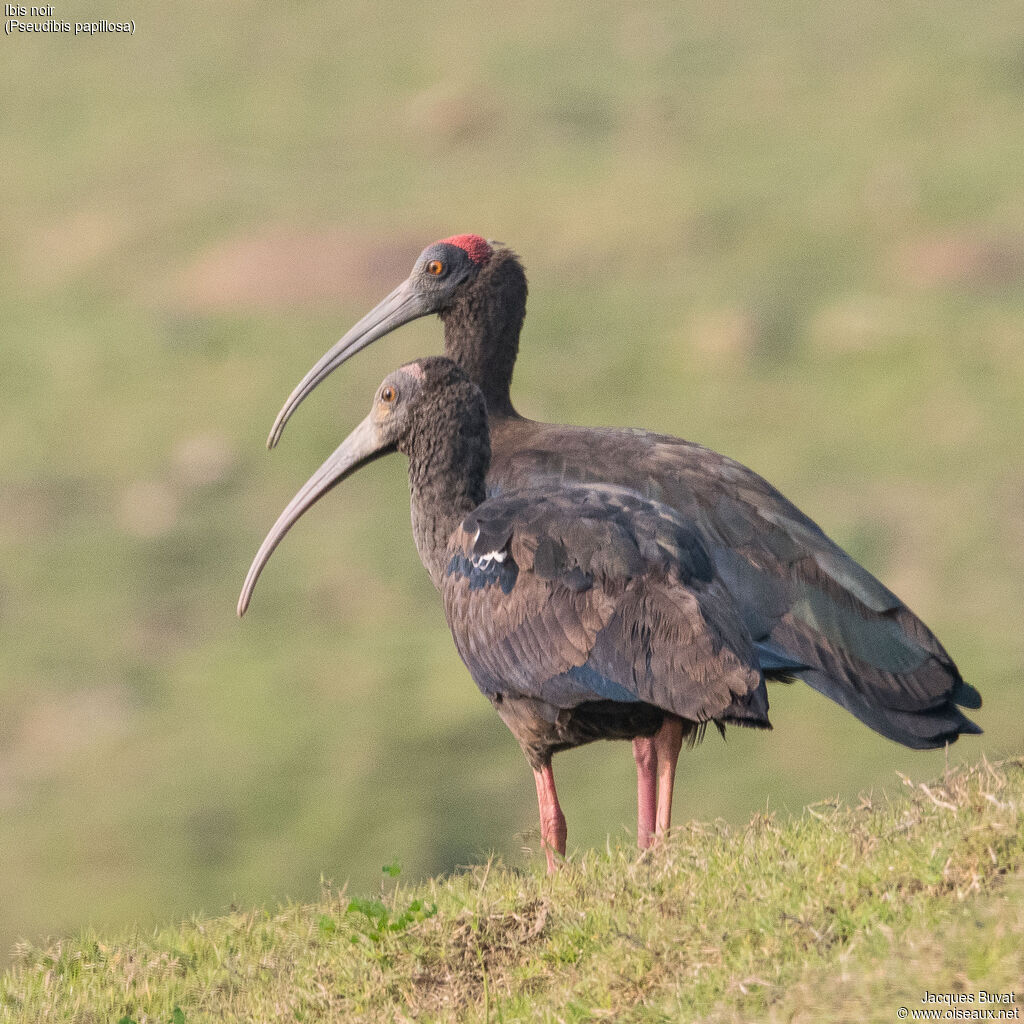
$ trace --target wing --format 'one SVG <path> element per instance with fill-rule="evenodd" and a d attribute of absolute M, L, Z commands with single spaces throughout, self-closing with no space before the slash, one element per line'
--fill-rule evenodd
<path fill-rule="evenodd" d="M 450 542 L 442 588 L 447 617 L 459 651 L 482 692 L 532 698 L 562 710 L 590 701 L 645 702 L 699 723 L 713 718 L 767 724 L 763 682 L 752 642 L 714 569 L 704 545 L 673 513 L 629 493 L 597 488 L 526 491 L 489 500 L 468 516 Z"/>
<path fill-rule="evenodd" d="M 593 430 L 511 420 L 495 422 L 492 438 L 493 458 L 488 487 L 499 494 L 504 488 L 598 481 L 629 487 L 651 499 L 670 505 L 700 534 L 752 637 L 803 668 L 793 672 L 883 735 L 912 747 L 939 746 L 962 733 L 981 732 L 956 706 L 980 707 L 978 692 L 964 682 L 951 658 L 925 624 L 896 596 L 824 534 L 818 526 L 761 477 L 735 461 L 693 443 L 637 430 Z"/>

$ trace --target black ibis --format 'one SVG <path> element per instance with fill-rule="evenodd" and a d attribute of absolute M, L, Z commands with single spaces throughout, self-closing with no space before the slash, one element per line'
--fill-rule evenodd
<path fill-rule="evenodd" d="M 446 617 L 459 652 L 477 684 L 519 742 L 534 772 L 549 871 L 565 851 L 566 823 L 557 799 L 551 764 L 552 754 L 596 740 L 649 738 L 667 767 L 659 795 L 657 832 L 668 829 L 675 760 L 683 738 L 698 739 L 709 721 L 769 728 L 767 696 L 758 652 L 702 541 L 675 510 L 618 486 L 545 484 L 486 497 L 485 480 L 490 460 L 488 417 L 482 393 L 452 360 L 433 356 L 404 366 L 384 379 L 368 415 L 307 482 L 277 520 L 252 563 L 238 603 L 239 615 L 244 614 L 261 570 L 286 531 L 327 491 L 366 463 L 396 449 L 408 456 L 413 534 L 420 558 L 443 598 Z"/>
<path fill-rule="evenodd" d="M 510 388 L 526 306 L 527 284 L 521 263 L 513 252 L 475 235 L 460 235 L 429 245 L 416 261 L 410 277 L 331 348 L 296 387 L 278 416 L 267 444 L 273 448 L 293 410 L 329 373 L 362 348 L 412 319 L 436 312 L 444 324 L 445 353 L 465 370 L 486 397 L 492 449 L 488 494 L 539 485 L 598 482 L 621 486 L 673 507 L 703 540 L 753 639 L 760 644 L 763 668 L 788 671 L 842 706 L 879 734 L 912 748 L 938 748 L 963 734 L 982 731 L 959 710 L 982 706 L 978 692 L 966 682 L 937 638 L 911 610 L 769 483 L 744 465 L 695 443 L 638 429 L 600 429 L 539 423 L 520 416 L 511 403 Z M 640 738 L 634 745 L 638 774 L 640 842 L 650 834 L 656 753 L 651 742 Z"/>

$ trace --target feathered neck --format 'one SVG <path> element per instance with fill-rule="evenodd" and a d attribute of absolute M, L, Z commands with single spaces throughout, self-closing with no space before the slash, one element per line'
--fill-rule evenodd
<path fill-rule="evenodd" d="M 448 540 L 465 516 L 486 499 L 485 480 L 490 462 L 490 444 L 485 409 L 475 391 L 470 402 L 450 400 L 432 407 L 422 426 L 398 447 L 409 457 L 410 503 L 414 538 L 421 560 L 436 587 L 440 586 Z"/>
<path fill-rule="evenodd" d="M 445 332 L 445 354 L 458 363 L 483 393 L 491 416 L 517 416 L 510 399 L 511 383 L 526 309 L 527 287 L 525 272 L 515 253 L 508 249 L 498 249 L 470 287 L 463 292 L 452 306 L 440 313 Z"/>

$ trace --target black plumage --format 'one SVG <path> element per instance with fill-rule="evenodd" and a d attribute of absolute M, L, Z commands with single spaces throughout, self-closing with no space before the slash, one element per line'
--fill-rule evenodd
<path fill-rule="evenodd" d="M 699 736 L 708 722 L 769 728 L 767 697 L 758 653 L 703 541 L 674 510 L 622 488 L 557 484 L 510 491 L 486 498 L 485 480 L 490 458 L 486 409 L 482 394 L 454 362 L 437 357 L 410 364 L 385 378 L 370 414 L 287 507 L 255 558 L 238 605 L 243 613 L 263 565 L 285 532 L 316 499 L 368 460 L 396 449 L 408 454 L 413 532 L 420 557 L 442 595 L 446 617 L 459 652 L 477 684 L 516 737 L 534 771 L 550 868 L 565 848 L 565 820 L 558 806 L 551 767 L 553 753 L 599 739 L 653 738 L 671 764 L 651 830 L 668 828 L 675 759 L 682 738 Z"/>
<path fill-rule="evenodd" d="M 457 362 L 484 393 L 488 406 L 492 451 L 487 493 L 534 486 L 598 483 L 617 485 L 674 508 L 702 539 L 761 653 L 766 670 L 787 664 L 790 672 L 844 707 L 878 733 L 912 748 L 936 747 L 981 730 L 959 709 L 981 707 L 979 692 L 966 683 L 938 639 L 908 607 L 763 478 L 740 463 L 693 442 L 636 429 L 588 428 L 540 423 L 519 416 L 511 402 L 510 389 L 526 307 L 527 278 L 515 253 L 465 234 L 429 246 L 417 260 L 411 276 L 378 310 L 400 293 L 407 295 L 400 315 L 368 315 L 318 362 L 291 395 L 273 429 L 269 444 L 276 444 L 286 421 L 302 399 L 337 366 L 366 345 L 408 320 L 436 312 L 445 326 L 445 354 Z"/>
<path fill-rule="evenodd" d="M 950 656 L 923 622 L 896 596 L 838 546 L 819 527 L 762 478 L 737 462 L 691 442 L 653 433 L 539 424 L 513 416 L 492 421 L 493 468 L 487 484 L 496 491 L 532 484 L 553 486 L 588 479 L 629 486 L 644 496 L 669 504 L 701 535 L 754 640 L 769 644 L 799 666 L 791 671 L 883 735 L 910 747 L 927 749 L 979 730 L 957 707 L 980 707 L 978 692 L 964 682 Z"/>
<path fill-rule="evenodd" d="M 516 735 L 535 769 L 555 752 L 597 738 L 587 712 L 568 711 L 595 700 L 652 705 L 696 725 L 712 721 L 767 727 L 767 703 L 754 647 L 699 538 L 667 506 L 652 504 L 631 492 L 595 487 L 529 488 L 491 498 L 467 516 L 448 544 L 442 590 L 447 617 L 460 654 L 477 682 Z M 527 721 L 509 704 L 525 698 L 533 713 Z M 609 724 L 616 738 L 634 738 L 615 724 Z"/>
<path fill-rule="evenodd" d="M 750 634 L 764 672 L 774 678 L 800 678 L 882 735 L 911 748 L 934 748 L 981 731 L 960 709 L 981 707 L 980 694 L 966 682 L 937 638 L 908 607 L 763 478 L 738 462 L 695 443 L 638 429 L 587 428 L 540 423 L 519 416 L 511 402 L 510 389 L 526 309 L 527 281 L 521 264 L 513 251 L 465 234 L 426 247 L 408 279 L 332 347 L 303 378 L 279 413 L 267 444 L 274 446 L 294 408 L 335 368 L 367 345 L 412 319 L 437 312 L 444 324 L 445 354 L 457 362 L 482 391 L 487 403 L 492 452 L 487 488 L 489 495 L 521 488 L 588 483 L 616 485 L 672 507 L 703 541 Z M 638 838 L 644 846 L 667 813 L 663 799 L 655 812 L 655 783 L 669 791 L 678 745 L 658 737 L 633 742 L 638 776 Z"/>

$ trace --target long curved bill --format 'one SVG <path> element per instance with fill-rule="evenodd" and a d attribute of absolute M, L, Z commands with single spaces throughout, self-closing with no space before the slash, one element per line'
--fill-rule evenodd
<path fill-rule="evenodd" d="M 281 514 L 261 545 L 248 572 L 238 601 L 237 612 L 240 618 L 245 613 L 257 581 L 266 563 L 285 535 L 299 518 L 328 491 L 362 466 L 394 450 L 394 444 L 381 440 L 378 424 L 367 416 L 320 467 L 299 491 Z"/>
<path fill-rule="evenodd" d="M 407 323 L 431 312 L 428 302 L 416 289 L 411 279 L 407 279 L 355 325 L 315 364 L 293 391 L 277 416 L 267 441 L 268 448 L 275 447 L 290 416 L 309 393 L 336 368 L 353 355 L 374 341 Z"/>

